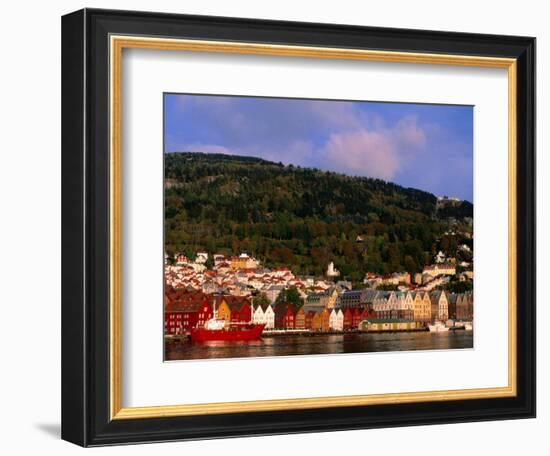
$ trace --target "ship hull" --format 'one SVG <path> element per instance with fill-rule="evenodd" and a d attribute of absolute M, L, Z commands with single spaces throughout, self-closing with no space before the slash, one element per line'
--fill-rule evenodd
<path fill-rule="evenodd" d="M 221 341 L 242 341 L 259 339 L 266 324 L 257 324 L 250 326 L 216 330 L 212 330 L 204 328 L 195 328 L 191 330 L 191 340 L 194 342 Z"/>

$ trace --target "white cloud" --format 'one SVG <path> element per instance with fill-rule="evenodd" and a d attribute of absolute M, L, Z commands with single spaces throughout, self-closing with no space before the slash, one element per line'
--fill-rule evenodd
<path fill-rule="evenodd" d="M 328 141 L 320 152 L 325 160 L 329 162 L 334 168 L 340 171 L 356 175 L 362 175 L 384 179 L 389 179 L 393 177 L 399 168 L 400 161 L 392 140 L 385 135 L 378 132 L 371 132 L 364 130 L 353 132 L 331 134 Z"/>
<path fill-rule="evenodd" d="M 179 109 L 192 110 L 194 119 L 202 119 L 198 125 L 205 137 L 204 141 L 186 145 L 177 149 L 261 157 L 268 160 L 303 166 L 313 166 L 355 175 L 374 177 L 390 180 L 411 161 L 418 159 L 416 153 L 425 149 L 427 141 L 425 129 L 419 124 L 416 116 L 404 116 L 388 126 L 383 117 L 359 108 L 356 103 L 337 101 L 330 102 L 311 100 L 289 100 L 281 99 L 261 100 L 245 99 L 238 97 L 210 97 L 193 96 L 181 98 Z"/>
<path fill-rule="evenodd" d="M 393 128 L 385 128 L 381 122 L 375 122 L 375 128 L 371 129 L 365 128 L 347 132 L 332 133 L 326 143 L 320 151 L 327 168 L 334 169 L 350 174 L 367 176 L 390 180 L 403 168 L 409 160 L 419 158 L 413 154 L 426 146 L 426 136 L 424 130 L 418 125 L 416 117 L 410 116 L 399 120 Z"/>

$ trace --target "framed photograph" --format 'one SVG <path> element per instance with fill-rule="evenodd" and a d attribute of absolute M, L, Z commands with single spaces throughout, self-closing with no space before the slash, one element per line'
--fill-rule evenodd
<path fill-rule="evenodd" d="M 535 417 L 535 38 L 86 9 L 62 17 L 62 227 L 62 438 L 83 446 L 337 430 Z"/>

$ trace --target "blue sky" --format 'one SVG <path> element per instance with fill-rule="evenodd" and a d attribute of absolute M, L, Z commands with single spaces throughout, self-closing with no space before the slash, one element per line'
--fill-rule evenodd
<path fill-rule="evenodd" d="M 164 122 L 165 152 L 188 151 L 254 156 L 277 162 L 334 171 L 352 175 L 380 178 L 403 186 L 421 189 L 439 195 L 455 196 L 473 202 L 473 107 L 466 106 L 294 99 L 173 94 L 165 94 L 165 117 Z"/>

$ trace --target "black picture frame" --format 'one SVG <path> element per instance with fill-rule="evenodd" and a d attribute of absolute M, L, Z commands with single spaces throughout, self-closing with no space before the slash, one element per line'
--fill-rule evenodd
<path fill-rule="evenodd" d="M 85 9 L 64 16 L 62 22 L 62 438 L 82 446 L 325 431 L 526 418 L 535 416 L 535 71 L 535 38 L 275 21 L 138 12 Z M 517 227 L 517 393 L 516 397 L 324 408 L 312 409 L 117 420 L 110 420 L 109 281 L 109 38 L 111 34 L 233 41 L 292 45 L 517 58 L 517 219 L 521 221 Z"/>

